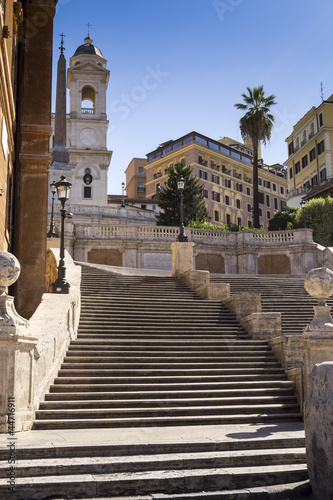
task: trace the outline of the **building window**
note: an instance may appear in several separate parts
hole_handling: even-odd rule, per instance
[[[138,173],[140,174],[144,174],[144,167],[143,166],[139,166],[138,169]]]
[[[276,185],[274,182],[272,185],[273,191],[276,191]]]
[[[225,179],[225,187],[227,188],[231,188],[231,180],[229,179]]]
[[[237,209],[240,209],[241,207],[241,201],[238,199],[236,199],[236,205]]]
[[[322,183],[325,179],[326,181],[326,168],[325,168],[321,170],[320,173],[320,180]]]
[[[225,203],[226,205],[230,205],[230,201],[229,196],[225,196]]]
[[[253,210],[252,209],[250,204],[247,204],[247,210],[249,213]]]
[[[248,227],[251,228],[252,226],[252,222],[250,219],[248,222]]]
[[[270,199],[269,195],[266,195],[266,203],[267,207],[270,207]]]
[[[264,204],[264,193],[260,192],[258,193],[259,197],[259,202],[260,204]]]
[[[294,150],[293,141],[289,143],[288,148],[289,156],[293,154],[294,152]]]
[[[238,183],[236,183],[236,191],[241,192],[243,192],[243,188],[242,184]]]
[[[318,152],[318,156],[324,152],[325,148],[324,144],[324,140],[323,140],[319,142],[317,146]]]
[[[280,194],[284,194],[284,187],[280,186]]]
[[[317,173],[316,175],[312,177],[311,182],[312,186],[316,186],[318,184],[318,180]]]
[[[298,174],[300,171],[300,161],[299,161],[295,163],[295,174]]]
[[[218,211],[214,211],[214,220],[217,222],[219,222],[219,213]]]
[[[199,175],[200,179],[207,180],[208,178],[207,172],[205,171],[199,170]]]
[[[138,192],[143,192],[145,191],[144,182],[138,182]]]
[[[281,211],[283,211],[285,207],[285,202],[282,200],[280,201]]]
[[[91,199],[92,195],[91,194],[91,186],[84,186],[84,198],[87,199]]]
[[[276,198],[274,198],[274,209],[277,210],[278,208],[278,199]]]
[[[308,158],[307,153],[306,155],[302,157],[302,168],[305,168],[308,164]]]
[[[258,185],[260,185],[261,187],[262,183],[262,179],[260,178],[258,178]]]
[[[266,188],[270,189],[271,188],[271,184],[270,181],[263,180],[265,181],[263,181],[263,186]]]
[[[212,182],[218,184],[220,184],[220,177],[213,174],[212,175]]]
[[[203,190],[203,194],[206,199],[208,199],[208,190]]]
[[[237,218],[237,225],[240,226],[241,226],[242,223],[241,218]]]
[[[313,149],[311,149],[309,153],[310,161],[311,162],[316,158],[315,149],[314,147]]]
[[[321,112],[319,115],[319,127],[322,127],[323,125],[323,115]]]
[[[212,191],[212,199],[215,201],[220,202],[220,193],[219,193]]]
[[[270,211],[267,211],[267,219],[270,219],[271,217]]]
[[[307,180],[304,184],[304,188],[306,189],[310,188],[310,182],[308,181]]]
[[[259,208],[259,216],[262,216],[262,210],[263,209]]]
[[[249,187],[247,187],[247,195],[250,196],[251,195],[251,191]]]
[[[227,214],[226,217],[226,221],[227,225],[230,225],[231,223],[231,219],[230,214]]]

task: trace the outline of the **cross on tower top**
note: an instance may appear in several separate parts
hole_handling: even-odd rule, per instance
[[[59,35],[61,38],[61,44],[59,48],[61,53],[62,54],[63,54],[65,49],[64,46],[64,37],[67,35],[64,35],[63,33]]]
[[[89,30],[90,32],[90,27],[92,27],[92,23],[91,25],[89,22],[85,25],[88,27],[88,37],[90,37],[90,33]]]

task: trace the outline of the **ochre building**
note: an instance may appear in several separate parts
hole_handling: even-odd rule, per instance
[[[146,197],[153,197],[167,180],[166,169],[179,161],[186,165],[191,165],[193,174],[200,179],[204,187],[210,222],[217,224],[240,225],[244,227],[252,227],[253,179],[252,150],[243,144],[226,137],[217,141],[196,132],[192,132],[176,140],[165,143],[147,155],[146,176]],[[286,200],[287,188],[287,182],[285,170],[282,165],[277,164],[272,166],[261,165],[259,171],[260,225],[267,229],[269,219],[273,216],[275,211],[283,209]]]

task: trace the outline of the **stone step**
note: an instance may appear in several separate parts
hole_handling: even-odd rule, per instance
[[[244,390],[255,388],[292,388],[294,383],[286,379],[266,380],[255,380],[247,381],[245,377],[243,380],[236,381],[202,382],[195,381],[187,382],[172,382],[159,383],[157,388],[156,383],[137,383],[133,382],[130,386],[127,382],[120,384],[113,381],[108,383],[84,383],[79,378],[73,388],[73,378],[69,381],[58,379],[57,383],[50,385],[50,392],[58,391],[59,392],[90,392],[95,391],[108,392],[112,391],[117,392],[155,391],[171,391],[169,392],[188,391],[208,390],[212,392],[218,390],[235,389],[240,388]]]
[[[173,392],[153,389],[148,391],[144,390],[122,392],[120,389],[116,392],[108,391],[107,387],[104,393],[102,390],[91,392],[89,390],[78,392],[72,392],[72,387],[66,385],[66,392],[61,392],[58,386],[53,386],[53,392],[49,392],[45,397],[46,401],[56,401],[101,400],[99,401],[125,400],[134,402],[138,400],[159,399],[167,400],[189,398],[225,398],[232,399],[232,397],[244,397],[244,389],[240,388],[224,389],[215,389],[193,390],[189,389],[185,392],[174,390]],[[273,387],[269,388],[265,387],[249,388],[246,389],[246,397],[266,397],[270,396],[277,397],[295,397],[292,384],[286,387]]]
[[[302,414],[298,412],[291,413],[289,410],[284,413],[258,413],[223,415],[201,415],[178,416],[170,417],[166,416],[136,417],[102,418],[94,419],[90,417],[86,419],[71,419],[67,417],[66,419],[36,419],[34,425],[34,429],[73,429],[78,428],[82,429],[89,428],[143,427],[147,426],[152,427],[166,426],[213,425],[221,425],[259,423],[263,423],[296,422],[302,420]]]
[[[144,367],[140,369],[129,366],[123,369],[119,368],[118,369],[112,368],[108,369],[98,368],[85,369],[79,368],[70,368],[65,365],[59,372],[59,379],[72,377],[79,378],[79,377],[88,378],[101,377],[102,379],[106,377],[114,377],[118,382],[119,378],[128,377],[130,381],[135,377],[136,381],[144,378],[143,380],[150,380],[150,377],[159,377],[159,380],[163,381],[179,377],[184,378],[196,378],[211,377],[215,378],[220,376],[224,378],[234,376],[243,379],[243,375],[254,377],[265,375],[270,375],[274,376],[284,375],[284,369],[273,367],[273,368],[264,366],[255,368],[214,368],[202,367],[179,369],[178,370],[172,367],[166,368],[152,368]]]
[[[186,407],[186,408],[202,406],[218,406],[233,405],[237,406],[252,405],[289,404],[295,404],[296,400],[294,395],[276,395],[272,396],[240,397],[217,398],[213,397],[207,398],[196,398],[155,399],[142,399],[137,400],[142,408],[150,408],[153,403],[156,408]],[[43,410],[59,409],[60,406],[65,409],[110,408],[129,408],[133,407],[133,401],[120,399],[104,400],[81,400],[72,401],[45,401],[40,404],[40,409]]]
[[[114,456],[110,457],[100,456],[93,457],[45,458],[24,460],[20,459],[16,467],[17,477],[35,477],[43,475],[87,474],[116,474],[120,472],[136,472],[147,471],[193,469],[231,467],[241,467],[281,465],[300,464],[304,466],[306,459],[304,448],[292,448],[290,449],[279,449],[247,450],[246,454],[241,450],[202,452],[175,453],[147,455]],[[8,464],[0,463],[0,477],[4,477]]]
[[[109,355],[104,353],[98,356],[96,355],[90,356],[91,352],[84,351],[80,352],[76,351],[73,352],[69,351],[66,356],[64,362],[69,362],[82,363],[80,362],[94,363],[124,363],[127,365],[128,362],[145,363],[183,363],[204,363],[218,362],[220,367],[220,363],[240,363],[245,366],[249,363],[268,363],[277,362],[271,351],[266,354],[258,353],[260,354],[249,355],[245,357],[236,355],[231,357],[229,354],[225,356],[216,354],[208,357],[198,355],[194,356],[191,352],[191,356],[181,355],[174,354],[176,355],[168,357],[163,355],[151,356],[130,356],[126,357],[118,356],[113,356],[112,351]]]
[[[168,371],[176,369],[189,370],[198,369],[198,363],[178,363],[148,362],[142,363],[134,362],[109,363],[99,362],[95,361],[90,363],[86,363],[84,358],[81,358],[75,362],[70,362],[72,358],[65,358],[65,362],[61,365],[61,369],[70,370],[92,370],[101,369],[105,370],[122,369],[126,370],[129,369],[133,370],[136,369],[152,370],[156,369],[161,370],[163,369]],[[279,362],[244,362],[241,361],[232,363],[223,362],[223,369],[236,369],[240,367],[244,369],[260,368],[267,369],[281,369]],[[221,363],[216,363],[208,362],[204,364],[205,369],[221,369]]]
[[[276,359],[270,350],[249,350],[235,349],[231,350],[225,349],[212,350],[208,348],[204,350],[204,356],[201,350],[182,351],[177,348],[173,351],[160,349],[156,347],[149,349],[139,349],[136,345],[135,350],[115,348],[108,346],[83,345],[75,346],[70,345],[68,350],[66,356],[86,356],[92,358],[96,356],[99,357],[120,358],[124,357],[140,359],[156,359],[160,358],[167,359],[178,358],[191,359],[196,357],[197,359],[206,358],[213,360],[221,359],[226,357],[239,359],[240,355],[247,359],[249,358]]]
[[[169,408],[152,405],[144,408],[140,407],[122,408],[103,408],[55,409],[44,409],[36,411],[36,420],[62,420],[91,419],[95,420],[100,419],[133,418],[147,418],[151,417],[164,418],[180,417],[211,416],[215,418],[220,416],[224,418],[227,416],[238,414],[244,416],[249,414],[254,415],[270,415],[272,414],[277,415],[289,412],[299,415],[299,404],[295,403],[281,403],[253,405],[226,405],[220,406],[216,405],[212,406],[192,406],[186,407],[170,406]]]
[[[302,464],[290,464],[287,469],[284,465],[255,466],[244,468],[240,467],[220,468],[185,469],[172,471],[149,471],[108,474],[74,474],[69,477],[65,475],[45,476],[35,477],[32,482],[30,478],[18,478],[16,486],[16,498],[24,499],[33,497],[41,499],[52,495],[56,498],[67,496],[75,491],[75,496],[83,498],[106,495],[135,495],[150,494],[157,492],[178,493],[182,490],[189,492],[213,490],[242,488],[285,483],[305,480],[307,476],[306,466]],[[3,500],[11,499],[6,479],[0,479],[0,493]]]

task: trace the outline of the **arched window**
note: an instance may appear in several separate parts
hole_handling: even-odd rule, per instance
[[[86,86],[82,88],[81,109],[81,113],[84,114],[94,114],[95,112],[95,90],[90,86]]]

